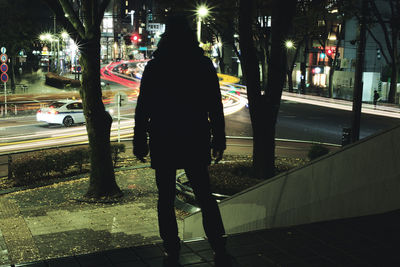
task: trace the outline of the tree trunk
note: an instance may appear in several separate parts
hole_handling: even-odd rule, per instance
[[[304,38],[304,46],[303,61],[300,65],[301,76],[300,87],[300,93],[305,94],[306,94],[306,72],[308,57],[308,38],[306,35]]]
[[[335,51],[335,54],[332,60],[332,63],[330,67],[328,83],[328,89],[329,97],[332,98],[333,96],[333,77],[337,63],[338,56],[339,50],[340,45],[343,37],[342,34],[342,30],[340,29],[344,28],[345,21],[344,23],[344,21],[340,24],[342,24],[342,28],[338,27],[336,32],[337,40]]]
[[[362,10],[359,33],[359,40],[357,50],[355,77],[353,96],[352,118],[351,137],[351,141],[355,142],[359,140],[360,128],[361,113],[362,103],[362,98],[363,84],[362,79],[364,67],[364,62],[366,42],[366,25],[367,3],[362,1]]]
[[[329,98],[333,98],[333,80],[334,70],[334,66],[331,66],[330,70],[329,70],[328,87],[328,96]]]
[[[271,177],[275,174],[274,170],[275,162],[275,128],[281,100],[282,92],[285,80],[285,75],[287,67],[287,60],[286,49],[283,44],[291,27],[296,5],[296,0],[284,1],[276,0],[274,4],[273,14],[272,12],[271,52],[270,63],[268,75],[268,90],[266,94],[268,104],[267,107],[266,121],[268,126],[265,138],[267,146],[266,148],[267,154],[265,161],[269,171],[267,179]]]
[[[288,90],[289,92],[293,92],[293,83],[292,74],[292,70],[290,69],[288,70],[287,71],[287,76],[288,86]]]
[[[242,70],[247,89],[250,113],[250,118],[252,123],[253,137],[253,167],[256,177],[261,178],[266,178],[270,175],[267,174],[274,171],[267,168],[272,168],[270,164],[267,165],[265,161],[268,152],[267,150],[268,146],[266,145],[267,125],[265,118],[267,104],[265,101],[265,95],[261,95],[260,78],[260,74],[256,49],[254,44],[252,24],[253,20],[252,14],[254,10],[254,0],[241,0],[239,10],[239,32],[240,38],[239,42],[241,53],[241,62]]]
[[[81,50],[81,57],[80,61],[84,71],[82,73],[82,87],[80,91],[83,103],[86,121],[86,127],[88,135],[90,150],[90,182],[88,190],[85,196],[90,198],[111,197],[117,197],[123,194],[116,183],[110,149],[110,132],[112,120],[111,116],[106,111],[102,99],[102,95],[100,87],[100,60],[99,56],[100,46],[100,33],[97,34],[93,34],[94,38],[85,41]]]
[[[15,56],[11,56],[10,61],[11,65],[10,63],[10,75],[11,87],[11,91],[14,95],[15,92],[16,86],[16,81],[15,83],[16,78],[15,71]]]
[[[397,71],[397,64],[394,62],[392,62],[391,65],[391,71],[392,69],[391,75],[390,88],[388,98],[388,102],[391,103],[395,103],[395,99],[397,88],[397,76],[398,78]]]
[[[292,76],[297,57],[298,57],[299,49],[300,51],[299,47],[296,47],[295,53],[291,60],[289,64],[291,65],[287,66],[287,72],[288,86],[289,92],[293,92],[293,80]]]
[[[267,58],[267,53],[266,49],[265,49],[261,47],[261,57],[260,59],[261,63],[261,67],[262,85],[262,90],[264,90],[265,91],[267,87],[268,67]]]

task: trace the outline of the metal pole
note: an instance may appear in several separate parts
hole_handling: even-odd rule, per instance
[[[60,70],[60,66],[59,62],[60,64],[59,55],[59,40],[57,36],[57,74],[59,74]]]
[[[201,41],[201,18],[202,17],[198,16],[197,27],[197,37],[199,44]]]
[[[121,95],[122,94],[118,93],[117,102],[117,110],[118,116],[117,114],[118,118],[118,131],[117,129],[118,135],[118,143],[120,143],[120,109],[121,99]]]
[[[7,115],[7,93],[6,86],[6,82],[4,82],[4,92],[5,100],[4,98],[5,104],[5,115]]]

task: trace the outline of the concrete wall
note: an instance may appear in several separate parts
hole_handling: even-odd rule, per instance
[[[227,233],[236,233],[268,228],[288,226],[349,217],[380,213],[400,208],[400,126],[388,131],[365,139],[336,152],[320,158],[303,167],[287,172],[240,193],[220,203],[220,207]],[[184,219],[184,239],[188,239],[205,236],[202,227],[200,213],[196,213]]]

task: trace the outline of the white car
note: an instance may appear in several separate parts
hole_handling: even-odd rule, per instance
[[[46,108],[42,108],[37,111],[36,116],[37,121],[42,121],[46,122],[50,124],[62,124],[68,128],[74,124],[85,123],[85,118],[84,116],[82,102],[75,100],[61,100],[51,104]]]

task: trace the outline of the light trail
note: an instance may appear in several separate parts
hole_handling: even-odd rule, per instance
[[[29,150],[39,149],[57,146],[62,146],[68,144],[83,144],[88,143],[87,131],[85,126],[77,126],[69,128],[59,128],[38,133],[15,136],[4,138],[0,138],[0,154],[5,154],[9,152]],[[223,103],[225,116],[230,115],[240,110],[246,106],[247,102],[245,91],[242,86],[230,83],[238,82],[238,79],[234,79],[230,76],[226,75],[219,75],[221,80],[221,93],[226,99]],[[130,94],[128,91],[128,97],[137,97],[139,85],[138,79],[132,78],[114,71],[119,65],[124,64],[136,63],[137,68],[143,70],[146,62],[144,61],[126,61],[121,62],[113,62],[102,68],[100,71],[102,79],[116,82],[134,90]],[[133,135],[134,119],[124,119],[120,121],[120,138],[131,138]],[[113,122],[111,129],[110,140],[117,140],[118,136],[118,129],[117,122]]]
[[[343,110],[352,111],[352,102],[346,101],[326,99],[322,100],[320,98],[316,99],[311,96],[293,96],[292,94],[283,92],[282,96],[282,100],[285,100],[300,103],[308,104],[318,106]],[[383,109],[383,107],[377,107],[377,110],[370,107],[364,107],[369,104],[365,104],[361,111],[362,113],[367,114],[382,116],[396,118],[400,118],[400,114],[399,111],[388,111]]]

